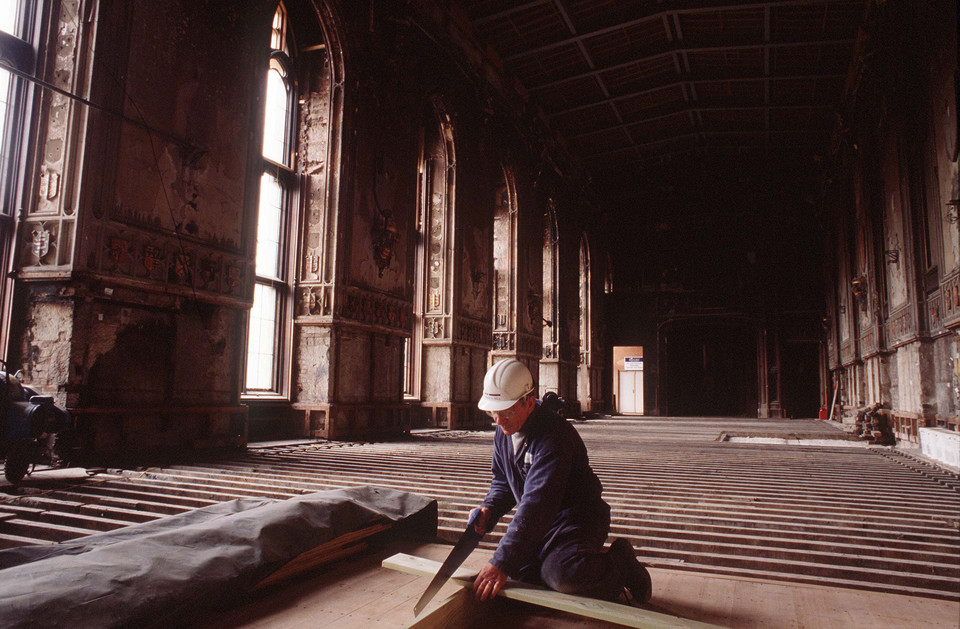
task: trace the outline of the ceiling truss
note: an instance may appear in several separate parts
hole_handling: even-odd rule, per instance
[[[505,65],[544,110],[552,126],[590,171],[657,162],[687,153],[706,154],[750,153],[759,156],[786,145],[815,155],[826,151],[864,8],[862,0],[786,0],[775,2],[716,0],[539,0],[517,4],[508,0],[460,0],[479,39],[497,51]]]

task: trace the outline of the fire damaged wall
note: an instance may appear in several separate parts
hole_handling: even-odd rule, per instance
[[[242,10],[230,3],[108,3],[69,1],[43,4],[49,12],[41,17],[62,37],[48,48],[38,73],[64,89],[88,97],[94,108],[60,94],[41,92],[39,127],[46,146],[41,177],[35,179],[23,233],[40,232],[45,246],[20,249],[14,319],[21,322],[10,352],[12,363],[22,363],[28,381],[70,408],[83,434],[81,438],[89,453],[105,457],[136,457],[197,447],[241,446],[245,438],[244,408],[239,404],[238,386],[244,314],[250,303],[251,212],[248,174],[249,131],[257,119],[258,63],[266,44],[251,36],[254,28],[270,21],[271,2]]]
[[[843,115],[835,135],[835,153],[827,185],[837,188],[826,204],[834,213],[832,236],[840,253],[831,263],[828,308],[829,362],[848,421],[863,407],[880,403],[894,433],[902,440],[918,444],[922,428],[957,430],[956,369],[960,317],[957,201],[960,176],[958,169],[957,90],[958,63],[956,2],[940,1],[916,5],[908,3],[868,3],[867,18],[858,38],[858,54],[849,72]]]
[[[584,206],[572,181],[580,176],[533,106],[474,39],[455,9],[433,2],[287,0],[294,116],[291,212],[283,226],[291,241],[280,262],[291,270],[277,326],[278,387],[266,393],[245,391],[247,323],[256,281],[257,215],[264,160],[262,141],[274,1],[119,2],[63,0],[43,4],[45,32],[58,34],[44,44],[38,74],[64,90],[38,95],[36,177],[30,178],[16,261],[17,295],[10,355],[33,385],[56,396],[76,416],[85,450],[96,458],[146,459],[205,449],[243,446],[251,433],[260,438],[315,436],[350,439],[402,432],[417,424],[453,427],[488,423],[475,407],[493,343],[493,225],[497,194],[509,172],[516,223],[516,264],[508,267],[513,339],[501,348],[535,366],[543,354],[544,222],[547,204],[555,204],[559,230],[557,287],[549,288],[564,374],[550,377],[573,408],[577,408],[580,335],[579,246],[590,221],[575,218]]]
[[[73,333],[74,300],[64,294],[62,287],[45,285],[23,286],[19,298],[38,305],[32,310],[14,319],[11,335],[20,341],[12,350],[8,361],[11,373],[22,369],[24,380],[55,398],[59,405],[67,404],[66,385],[70,375],[71,342]]]
[[[546,164],[534,128],[539,121],[520,96],[503,88],[493,62],[484,56],[456,16],[429,2],[399,4],[377,2],[362,6],[346,3],[316,4],[323,29],[329,88],[316,82],[321,69],[313,56],[307,59],[312,75],[299,77],[308,90],[301,93],[300,160],[308,177],[301,242],[305,248],[296,303],[293,407],[302,415],[292,423],[307,434],[339,438],[406,430],[410,425],[469,426],[487,423],[475,407],[491,347],[495,272],[492,263],[493,219],[496,195],[508,166],[515,179],[518,263],[511,266],[519,340],[507,348],[535,366],[541,355],[542,218],[547,197],[540,189],[556,167]],[[575,301],[564,309],[573,319],[563,332],[577,336],[576,292],[563,295]],[[575,255],[563,261],[565,277],[578,277]],[[564,213],[565,232],[575,242],[579,227]],[[320,190],[319,173],[326,174],[327,189]],[[575,400],[575,384],[564,395]],[[572,217],[577,206],[566,202]]]

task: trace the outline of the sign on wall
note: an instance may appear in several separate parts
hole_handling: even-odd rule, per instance
[[[643,371],[643,357],[642,356],[638,357],[624,357],[624,370],[629,371]]]

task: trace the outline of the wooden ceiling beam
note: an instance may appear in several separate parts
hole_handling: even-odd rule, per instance
[[[764,81],[808,81],[812,79],[843,79],[846,74],[794,74],[778,76],[760,76],[756,74],[718,77],[712,72],[710,77],[685,74],[674,81],[659,84],[655,86],[584,104],[548,112],[552,116],[558,116],[584,110],[599,105],[615,104],[620,101],[647,95],[662,90],[687,84],[706,83],[727,83],[733,81],[749,82]]]
[[[545,83],[535,84],[525,84],[525,88],[531,93],[549,88],[556,87],[568,82],[593,77],[598,77],[603,73],[619,70],[631,67],[653,59],[681,54],[716,51],[721,52],[762,48],[767,50],[781,48],[809,46],[844,45],[853,45],[856,39],[850,38],[845,39],[763,44],[748,44],[736,46],[725,46],[719,47],[711,46],[697,47],[685,46],[676,48],[664,49],[652,54],[638,56],[626,61],[598,68]],[[755,72],[748,76],[758,76]],[[771,78],[779,78],[775,76]]]
[[[605,27],[582,33],[578,33],[566,38],[506,56],[504,60],[510,62],[525,57],[572,44],[577,44],[583,40],[611,33],[656,19],[660,19],[664,16],[672,17],[674,15],[694,13],[705,11],[728,10],[750,8],[762,9],[766,7],[778,7],[804,5],[819,5],[828,4],[832,0],[795,0],[780,2],[762,2],[734,4],[727,2],[721,3],[725,6],[701,6],[694,8],[686,8],[673,6],[668,10],[651,11],[642,16]],[[834,4],[846,0],[833,0]]]
[[[699,130],[684,134],[668,136],[659,139],[636,143],[632,145],[595,153],[583,154],[583,159],[591,159],[608,157],[622,153],[633,152],[643,155],[642,149],[646,147],[654,147],[659,145],[675,143],[693,138],[701,141],[705,137],[730,136],[734,135],[751,136],[766,135],[766,131],[761,129],[751,130]],[[798,135],[815,136],[819,134],[814,130],[796,129],[798,130],[771,130],[769,135]],[[761,148],[765,145],[759,141],[754,148]],[[822,130],[819,135],[827,135]],[[716,145],[733,147],[735,145]]]
[[[605,132],[622,128],[629,128],[636,125],[664,119],[690,111],[700,114],[704,112],[743,111],[760,111],[765,112],[773,110],[822,109],[833,110],[831,105],[765,105],[747,106],[743,105],[733,106],[705,106],[699,105],[688,107],[683,107],[670,112],[651,117],[616,125],[611,125],[570,136],[566,136],[568,140],[574,140]]]
[[[844,0],[788,0],[778,1],[764,0],[737,2],[731,2],[731,0],[688,0],[684,2],[678,2],[668,11],[648,11],[641,19],[645,19],[663,13],[688,13],[695,12],[732,10],[776,6],[826,5],[844,3]],[[476,24],[484,24],[498,21],[524,11],[552,3],[555,0],[533,0],[490,14],[470,19]]]
[[[698,144],[698,145],[665,152],[647,154],[631,160],[622,160],[608,165],[598,164],[592,161],[594,173],[619,169],[624,170],[632,170],[633,167],[657,161],[661,162],[668,159],[691,153],[696,153],[702,155],[721,152],[743,154],[746,150],[761,154],[769,154],[773,149],[760,145],[754,146],[710,144]],[[800,145],[800,147],[809,150],[817,148],[817,144]]]
[[[844,78],[845,74],[824,74],[820,75],[790,75],[767,77],[757,75],[717,78],[696,78],[689,76],[685,76],[675,81],[636,91],[560,110],[548,112],[551,117],[583,111],[595,106],[607,104],[616,105],[618,102],[687,84],[710,83],[723,83],[732,81],[751,82],[775,80],[803,80],[837,78]]]
[[[553,3],[554,0],[535,0],[530,2],[526,2],[492,14],[471,19],[473,24],[480,25],[498,21],[529,9]]]

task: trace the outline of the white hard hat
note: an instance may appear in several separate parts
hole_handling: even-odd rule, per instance
[[[480,410],[493,412],[506,410],[515,404],[519,400],[533,391],[533,379],[529,369],[517,359],[509,358],[499,361],[491,366],[486,373],[484,380],[483,394],[478,404]]]

